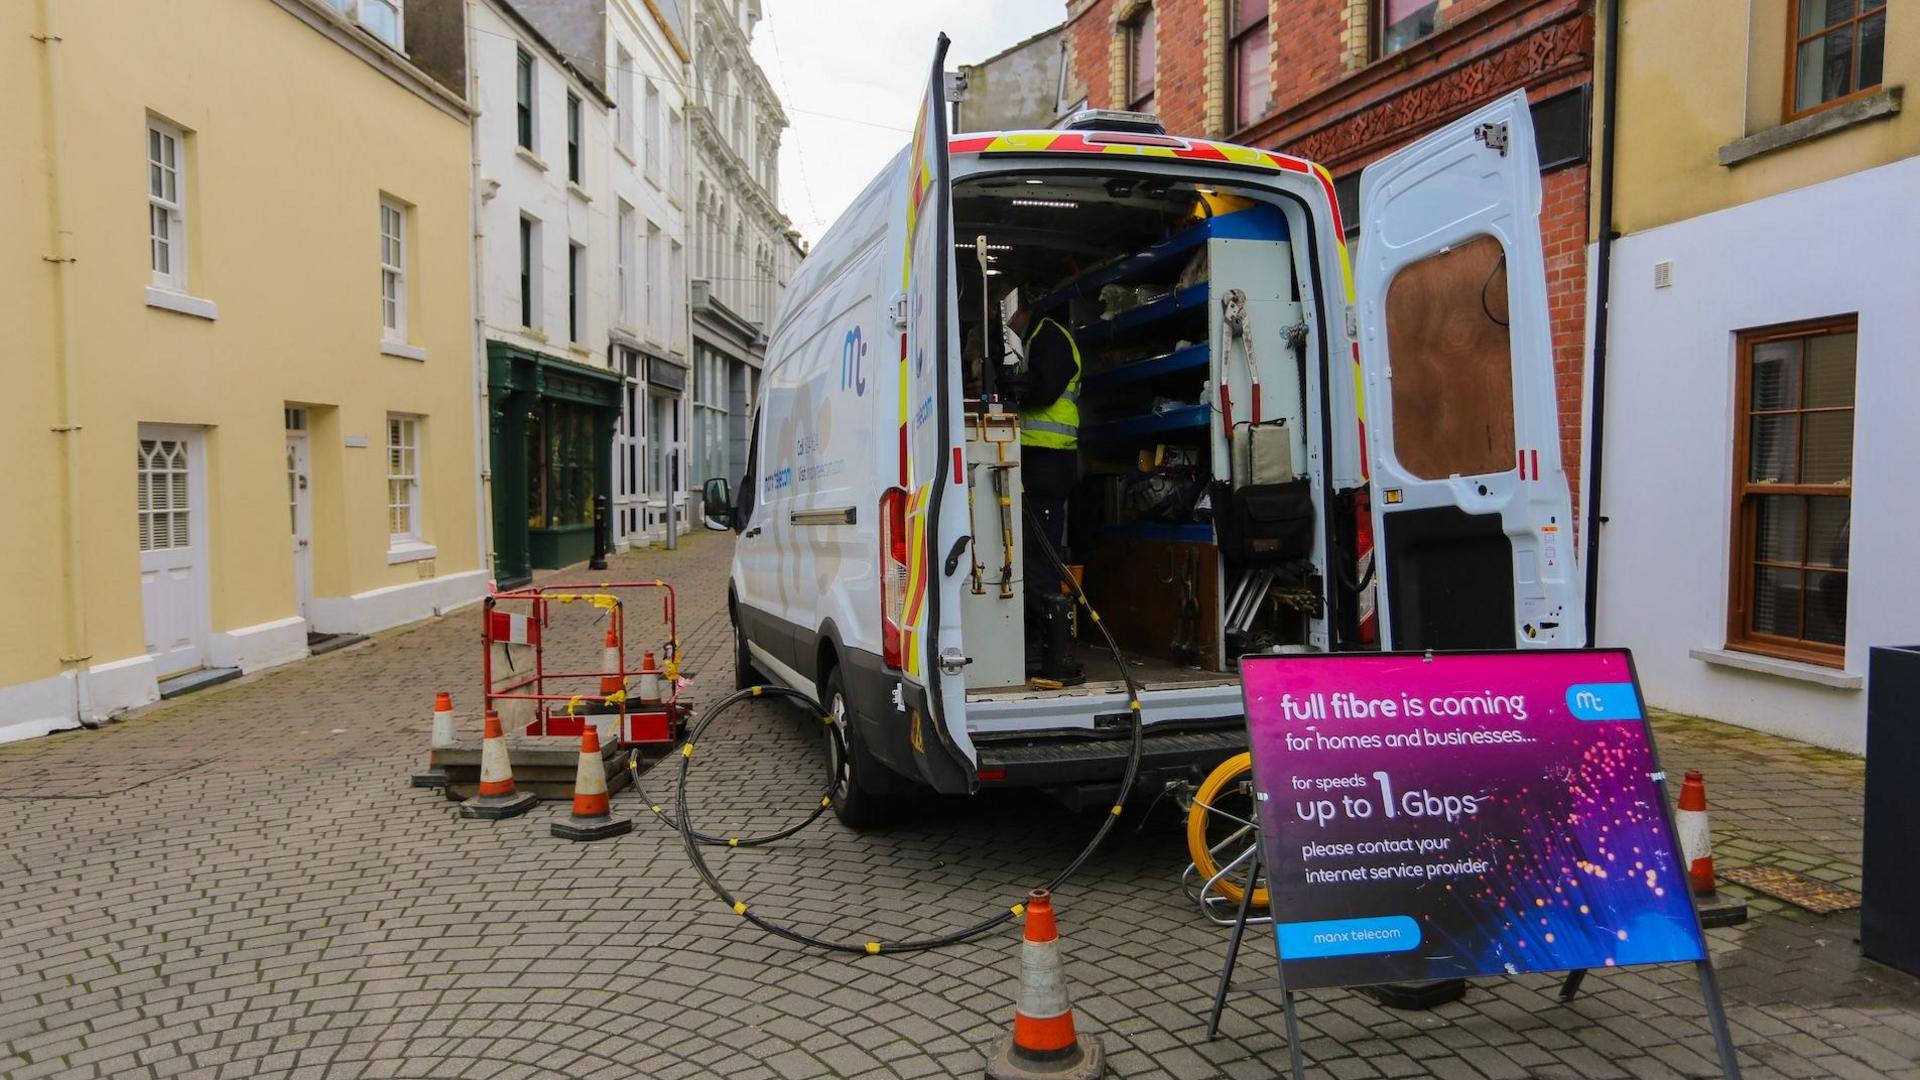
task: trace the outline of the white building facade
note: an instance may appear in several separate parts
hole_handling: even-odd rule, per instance
[[[1912,360],[1920,324],[1912,270],[1920,243],[1920,215],[1909,196],[1920,188],[1920,158],[1910,158],[1625,236],[1615,242],[1609,363],[1598,641],[1631,645],[1648,698],[1657,705],[1856,753],[1864,753],[1868,649],[1920,642],[1920,565],[1910,550],[1920,519],[1912,472],[1920,451],[1920,369]],[[1756,287],[1756,268],[1776,268],[1766,287]],[[1752,494],[1738,512],[1730,483]]]
[[[694,0],[694,95],[687,108],[692,157],[690,225],[693,372],[689,456],[690,479],[696,488],[708,478],[725,477],[735,487],[746,469],[747,427],[759,388],[765,343],[795,258],[790,222],[777,206],[779,146],[788,120],[770,83],[750,54],[750,38],[761,16],[760,0]]]

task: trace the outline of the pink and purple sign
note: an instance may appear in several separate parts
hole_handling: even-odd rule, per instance
[[[1241,661],[1248,725],[1279,950],[1290,989],[1701,960],[1705,954],[1629,654],[1623,651],[1582,650],[1460,654],[1381,654],[1250,657]]]

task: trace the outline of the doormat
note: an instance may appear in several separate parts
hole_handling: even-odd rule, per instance
[[[1763,866],[1730,867],[1719,874],[1724,879],[1817,914],[1827,915],[1856,909],[1862,904],[1859,893],[1783,868]]]

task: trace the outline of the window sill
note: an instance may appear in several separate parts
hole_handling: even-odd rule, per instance
[[[657,172],[649,170],[644,173],[644,179],[656,190],[664,191],[664,186]]]
[[[623,158],[631,165],[638,167],[639,163],[632,150],[628,147],[620,145],[616,143],[615,148],[619,155]]]
[[[1778,125],[1722,146],[1718,153],[1719,165],[1730,167],[1773,151],[1791,147],[1822,136],[1867,122],[1897,115],[1901,110],[1902,86],[1891,86],[1874,93]]]
[[[1726,649],[1690,649],[1689,654],[1691,658],[1711,665],[1749,671],[1841,690],[1859,691],[1864,686],[1864,678],[1858,674],[1815,664]]]
[[[585,345],[577,343],[569,343],[567,347],[569,353],[577,357],[584,358],[588,358],[592,356],[592,352],[591,348]]]
[[[211,321],[218,318],[217,304],[213,301],[170,290],[150,286],[145,289],[145,302],[147,306],[192,316]]]
[[[575,197],[589,204],[593,202],[593,197],[577,182],[569,180],[567,186],[569,193]]]
[[[387,565],[397,565],[431,559],[437,557],[437,549],[434,545],[411,541],[390,547],[387,553]]]
[[[380,344],[380,352],[384,355],[405,359],[425,362],[428,358],[427,350],[422,347],[403,342],[390,340],[382,340]]]
[[[544,173],[550,169],[547,163],[527,148],[516,146],[515,155]]]

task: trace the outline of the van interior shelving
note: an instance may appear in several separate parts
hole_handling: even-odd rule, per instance
[[[1069,558],[1083,568],[1083,587],[1146,685],[1216,685],[1233,679],[1231,658],[1242,652],[1305,642],[1311,565],[1281,569],[1258,608],[1229,628],[1227,609],[1245,571],[1224,561],[1211,517],[1212,500],[1234,483],[1225,415],[1232,406],[1235,439],[1246,439],[1249,419],[1266,422],[1262,438],[1286,438],[1287,480],[1307,474],[1303,360],[1292,343],[1302,315],[1285,215],[1272,203],[1193,183],[1048,172],[986,176],[955,185],[955,264],[966,379],[969,480],[976,570],[963,594],[969,696],[978,700],[1111,693],[1120,685],[1109,656],[1083,633],[1079,652],[1087,684],[1042,690],[1029,683],[1021,650],[1006,645],[1023,637],[1021,530],[1000,528],[1000,495],[1010,494],[1017,517],[1018,455],[1010,425],[989,422],[991,392],[983,368],[1008,373],[999,344],[1002,294],[1017,287],[1036,324],[1048,317],[1070,327],[1082,358],[1079,478],[1069,509]],[[1227,350],[1222,301],[1230,289],[1243,293],[1252,358],[1241,344]],[[1254,368],[1261,388],[1262,416],[1252,416]],[[1000,587],[1006,566],[1015,568],[1011,590]]]

